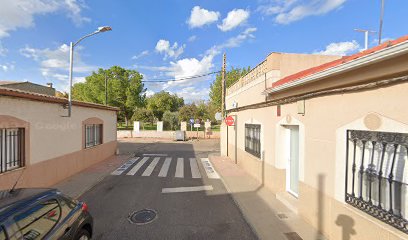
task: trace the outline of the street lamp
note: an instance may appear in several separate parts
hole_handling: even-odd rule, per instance
[[[84,39],[93,35],[103,32],[111,31],[112,29],[111,27],[107,26],[103,26],[101,27],[97,27],[99,28],[95,31],[89,34],[82,37],[77,41],[75,43],[71,42],[70,43],[70,60],[69,79],[69,87],[68,106],[68,117],[71,117],[72,107],[72,85],[73,65],[73,59],[74,47],[78,44]]]

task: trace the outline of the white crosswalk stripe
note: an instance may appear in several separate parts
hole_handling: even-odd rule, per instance
[[[192,178],[201,178],[201,176],[198,166],[197,162],[195,158],[190,158],[190,164],[192,176]]]
[[[177,161],[176,170],[175,177],[178,178],[183,178],[184,176],[184,158],[178,158]]]
[[[128,175],[135,175],[138,170],[144,165],[149,158],[150,157],[145,157],[135,165],[127,174]]]
[[[147,168],[143,173],[142,176],[150,176],[152,173],[154,169],[159,161],[160,157],[155,157],[148,167]]]
[[[139,158],[138,156],[137,158],[133,158],[129,160],[124,164],[113,172],[112,171],[111,175],[120,175],[136,162]]]
[[[171,157],[157,156],[148,156],[142,157],[138,157],[130,159],[128,161],[111,173],[111,175],[124,175],[127,170],[130,169],[125,175],[132,176],[153,177],[158,177],[162,178],[170,176],[177,178],[186,178],[199,179],[204,176],[213,179],[219,179],[219,175],[215,171],[208,159],[209,158],[201,158],[200,160],[196,158]],[[199,164],[201,164],[204,170],[201,174]],[[160,168],[158,175],[155,172],[156,167]],[[185,168],[187,171],[191,171],[191,176],[188,172],[184,173]],[[175,169],[170,166],[176,164]],[[143,172],[140,170],[143,169]],[[185,167],[185,163],[187,166]],[[145,154],[141,155],[144,156]]]
[[[171,163],[172,158],[171,157],[167,157],[165,160],[163,165],[160,171],[158,176],[161,177],[166,177]]]

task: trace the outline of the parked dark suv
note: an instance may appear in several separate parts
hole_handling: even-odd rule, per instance
[[[0,191],[0,240],[13,240],[17,239],[30,240],[44,239],[83,240],[90,239],[92,235],[93,220],[87,209],[87,205],[83,202],[70,199],[55,189],[16,189],[11,191],[9,190]]]

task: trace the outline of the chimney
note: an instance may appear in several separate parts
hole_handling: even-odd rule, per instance
[[[53,88],[53,83],[46,83],[46,84],[49,88]]]

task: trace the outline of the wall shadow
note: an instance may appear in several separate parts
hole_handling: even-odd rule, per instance
[[[340,214],[337,218],[335,222],[336,225],[341,227],[342,229],[342,240],[350,240],[352,236],[356,234],[356,230],[354,228],[354,224],[355,226],[354,220],[350,217],[348,215]]]

